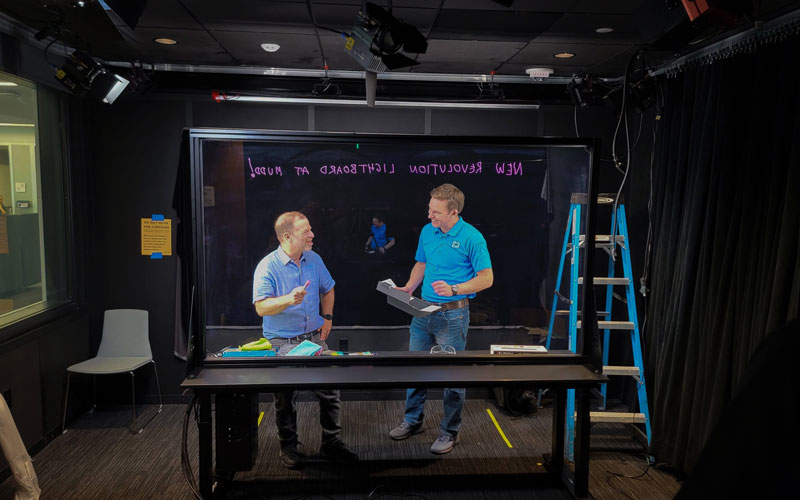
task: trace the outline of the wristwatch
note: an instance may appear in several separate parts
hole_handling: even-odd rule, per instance
[[[333,315],[331,314],[322,314],[322,317],[326,320],[331,320],[333,319]]]
[[[454,296],[457,295],[458,295],[459,285],[455,284],[451,285],[451,290]]]

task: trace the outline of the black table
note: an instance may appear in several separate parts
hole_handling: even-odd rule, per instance
[[[576,498],[586,498],[588,494],[590,421],[589,390],[597,384],[607,381],[607,377],[591,371],[586,357],[565,351],[552,351],[546,354],[492,355],[486,353],[464,352],[453,355],[430,355],[426,353],[385,353],[374,356],[322,357],[304,357],[253,359],[210,358],[181,384],[199,396],[199,488],[204,499],[212,499],[212,424],[211,395],[226,393],[255,393],[323,388],[342,389],[432,387],[546,386],[551,388],[554,394],[552,437],[552,453],[548,465],[549,472],[564,482]],[[576,414],[574,456],[574,475],[565,464],[564,455],[566,416],[566,389],[576,389]]]

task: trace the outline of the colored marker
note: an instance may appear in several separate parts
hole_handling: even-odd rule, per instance
[[[310,284],[311,283],[310,280],[307,280],[304,285],[304,288],[307,288]]]

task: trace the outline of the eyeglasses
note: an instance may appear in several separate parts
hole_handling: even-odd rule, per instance
[[[450,345],[445,345],[447,344],[441,345],[438,344],[433,346],[430,350],[430,354],[456,354],[456,350],[454,346]]]

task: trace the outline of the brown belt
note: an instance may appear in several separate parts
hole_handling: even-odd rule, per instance
[[[438,306],[439,306],[442,312],[443,311],[461,308],[468,307],[469,303],[468,298],[464,298],[459,300],[450,302],[438,303],[431,303]]]

